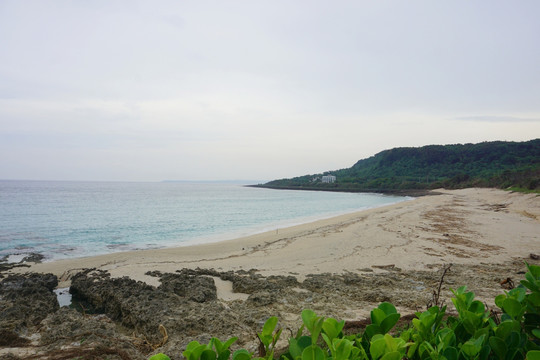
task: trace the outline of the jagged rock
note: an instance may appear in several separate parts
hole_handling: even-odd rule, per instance
[[[47,315],[56,311],[59,307],[56,296],[53,292],[58,283],[56,276],[49,274],[39,274],[31,273],[22,275],[10,275],[0,282],[0,328],[3,332],[3,346],[20,344],[26,342],[19,337],[32,332]]]
[[[56,300],[51,290],[56,286],[56,279],[50,275],[25,275],[11,276],[0,283],[0,340],[6,341],[0,357],[44,359],[77,358],[146,359],[156,352],[166,353],[174,360],[181,359],[181,353],[192,339],[206,344],[213,335],[223,341],[235,335],[240,339],[231,347],[233,351],[242,347],[255,353],[259,344],[256,335],[270,316],[278,316],[280,327],[295,331],[301,323],[300,314],[304,308],[311,308],[320,316],[351,320],[361,320],[359,316],[369,317],[369,311],[381,301],[388,301],[412,312],[423,307],[439,284],[441,275],[439,271],[373,272],[307,275],[301,284],[292,276],[261,276],[256,270],[219,272],[211,269],[182,270],[172,274],[153,272],[147,274],[158,277],[162,283],[158,288],[126,278],[112,278],[107,271],[86,270],[72,278],[73,301],[82,303],[83,314],[64,308],[54,312],[57,307]],[[500,293],[500,275],[520,279],[519,271],[523,271],[523,259],[517,259],[511,263],[499,264],[495,267],[491,264],[455,265],[445,278],[442,293],[448,299],[450,295],[449,284],[462,284],[464,277],[473,291],[489,300]],[[247,301],[240,300],[225,302],[215,298],[215,288],[209,276],[228,280],[250,295]],[[25,304],[25,297],[43,299],[42,292],[49,299],[46,303],[28,302],[26,307],[10,310],[16,303]],[[16,353],[7,356],[5,347],[21,347],[31,355]],[[168,332],[167,342],[162,332],[162,328]],[[103,315],[89,315],[93,311]],[[538,260],[528,260],[536,264]]]
[[[21,262],[26,262],[41,263],[44,258],[45,258],[44,255],[37,253],[29,253],[28,255],[23,258]]]
[[[298,280],[293,276],[271,276],[265,277],[258,273],[256,269],[245,270],[221,272],[211,269],[186,269],[178,270],[177,273],[186,275],[197,276],[205,275],[218,277],[225,281],[229,281],[233,283],[233,291],[239,293],[252,294],[256,292],[264,290],[269,291],[277,291],[284,288],[299,285]],[[157,276],[156,272],[148,272],[147,275],[152,275]]]
[[[202,276],[197,276],[181,273],[174,274],[168,273],[163,275],[160,277],[161,285],[157,288],[167,292],[171,292],[181,297],[201,303],[217,299],[217,291],[213,278]]]
[[[271,304],[275,302],[276,298],[275,294],[265,291],[262,291],[252,294],[248,297],[247,302],[252,304],[256,306],[266,306]]]
[[[40,345],[45,348],[47,353],[54,354],[60,348],[65,359],[67,355],[73,358],[96,358],[119,359],[146,359],[145,353],[152,351],[151,347],[142,340],[122,334],[118,331],[116,325],[105,315],[90,316],[82,314],[73,309],[64,307],[55,313],[48,316],[42,323]]]
[[[111,279],[107,272],[88,270],[74,276],[70,290],[74,302],[81,302],[86,309],[107,314],[110,318],[143,335],[153,344],[158,344],[164,339],[159,330],[160,325],[164,326],[168,333],[184,337],[193,337],[205,332],[209,332],[218,336],[230,333],[232,329],[237,327],[236,316],[216,300],[215,287],[213,280],[201,275],[198,280],[186,278],[182,275],[174,274],[161,274],[162,285],[157,288],[126,278]],[[178,295],[179,289],[188,289],[202,283],[205,288],[200,292],[190,289],[188,297]],[[178,284],[183,279],[187,282],[183,285]]]
[[[6,255],[0,258],[0,279],[2,279],[6,276],[5,273],[9,270],[20,267],[31,267],[26,263],[31,262],[38,263],[42,261],[44,257],[43,255],[36,253],[29,253],[23,258],[17,262],[7,262],[11,255]],[[15,255],[21,255],[20,253]]]

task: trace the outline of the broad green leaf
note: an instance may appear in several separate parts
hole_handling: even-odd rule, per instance
[[[458,354],[459,354],[456,348],[454,347],[447,347],[443,352],[443,356],[448,360],[458,360]]]
[[[261,341],[265,346],[267,348],[269,347],[273,340],[273,339],[272,335],[264,335],[263,333],[259,333],[258,336]]]
[[[395,314],[397,313],[397,310],[394,305],[388,302],[383,302],[377,307],[382,310],[386,315]]]
[[[476,356],[481,349],[481,347],[476,346],[473,342],[469,341],[468,341],[462,345],[461,350],[464,354],[466,354],[468,358],[472,358]]]
[[[514,348],[518,348],[520,345],[521,341],[521,337],[520,332],[515,331],[514,330],[506,340],[507,345],[509,349]]]
[[[391,335],[387,334],[385,334],[384,337],[386,344],[387,351],[397,351],[398,347],[396,341]]]
[[[479,315],[475,313],[469,311],[465,311],[462,313],[463,321],[463,325],[465,329],[469,334],[474,335],[477,330],[481,327],[482,321],[482,317]]]
[[[201,344],[197,341],[193,340],[195,341],[192,341],[186,346],[186,350],[183,352],[191,352],[197,348],[201,346]]]
[[[448,328],[445,328],[441,330],[436,334],[436,344],[438,345],[442,345],[442,349],[444,349],[455,344],[456,340],[456,338],[453,330]]]
[[[189,360],[199,360],[201,356],[202,353],[208,348],[207,345],[200,344],[193,349],[186,358]]]
[[[381,334],[381,330],[379,326],[376,324],[371,324],[367,326],[366,325],[365,334],[366,336],[367,334],[368,339],[372,339],[375,335],[380,334]]]
[[[384,311],[378,308],[376,308],[371,311],[371,320],[373,324],[380,325],[387,315],[386,314]]]
[[[412,319],[412,323],[414,327],[415,328],[419,331],[421,332],[422,331],[426,328],[425,327],[420,319],[414,318],[416,319]]]
[[[468,311],[478,314],[482,314],[485,312],[485,308],[483,303],[479,301],[473,301],[469,307]]]
[[[413,324],[419,331],[425,339],[429,338],[432,331],[432,327],[437,319],[437,313],[430,310],[422,313],[419,317],[419,319],[413,319]]]
[[[368,359],[367,355],[363,349],[363,348],[360,347],[360,348],[352,346],[351,353],[349,359],[356,360],[366,360]]]
[[[208,345],[209,348],[215,347],[216,351],[218,354],[222,352],[223,345],[221,341],[218,338],[212,337]]]
[[[397,351],[392,351],[394,352],[389,352],[385,354],[384,355],[381,359],[382,360],[401,360],[402,358],[402,357],[401,353]]]
[[[527,351],[526,359],[529,360],[540,360],[540,351],[538,350],[532,350],[528,352]]]
[[[416,351],[419,345],[419,342],[417,341],[415,342],[413,342],[411,346],[409,348],[407,352],[407,355],[409,359],[413,358]]]
[[[508,320],[499,324],[499,325],[495,331],[495,335],[499,338],[505,341],[507,337],[514,331],[515,331],[519,332],[521,328],[520,324],[518,321],[512,320]]]
[[[525,275],[526,280],[522,280],[521,283],[522,284],[526,287],[532,291],[539,291],[540,281],[540,274],[539,276],[540,271],[538,270],[540,267],[533,265],[528,265],[528,270],[529,270]]]
[[[359,355],[360,360],[368,360],[369,358],[367,353],[366,352],[366,351],[360,342],[359,341],[353,349],[352,354],[355,355]],[[355,358],[354,358],[352,359],[357,359]],[[360,350],[358,351],[355,350]]]
[[[408,342],[410,339],[412,342],[411,338],[413,334],[412,333],[413,329],[407,329],[409,330],[402,331],[399,336],[402,339],[406,342]]]
[[[272,335],[278,322],[278,318],[274,316],[272,316],[266,321],[263,327],[262,332],[263,335]]]
[[[455,296],[463,294],[466,292],[467,286],[462,286],[460,287],[456,290],[450,289]]]
[[[493,351],[497,356],[500,360],[504,360],[507,352],[508,350],[506,344],[502,339],[501,339],[497,337],[493,336],[489,338],[489,343]]]
[[[302,350],[306,348],[311,345],[312,345],[312,341],[311,337],[307,336],[303,336],[298,339],[298,344],[302,349]]]
[[[503,305],[503,310],[509,315],[514,318],[519,317],[517,316],[521,315],[522,307],[520,303],[516,300],[511,298],[508,298],[504,300]]]
[[[524,301],[526,294],[526,289],[522,287],[516,287],[508,292],[508,297],[510,297],[516,300],[521,303]]]
[[[298,339],[302,336],[303,331],[305,327],[305,323],[304,325],[303,323],[297,332],[295,338]]]
[[[401,314],[397,313],[393,313],[386,316],[386,318],[379,324],[382,333],[385,334],[392,329],[399,320]]]
[[[321,336],[327,345],[331,352],[332,350],[333,352],[333,345],[332,341],[325,333],[321,333]]]
[[[237,337],[233,337],[228,340],[222,345],[222,350],[228,349],[232,344],[238,340],[238,338]]]
[[[214,350],[206,349],[201,353],[200,358],[200,360],[215,360],[217,359],[217,355]]]
[[[324,352],[319,346],[315,345],[311,345],[305,349],[302,353],[302,360],[325,360],[326,356]]]
[[[301,348],[298,340],[294,338],[290,338],[289,341],[289,352],[293,359],[295,359],[298,357],[300,357],[304,348]],[[309,337],[310,341],[311,343],[311,339]]]
[[[534,306],[536,307],[540,307],[540,292],[534,292],[536,293],[531,293],[527,298],[528,302]]]
[[[482,335],[481,337],[477,339],[473,339],[466,342],[462,345],[461,349],[469,358],[473,358],[474,357],[479,353],[482,348],[482,345],[484,338]]]
[[[158,353],[149,358],[149,360],[170,360],[170,358],[166,355],[162,353]]]
[[[331,341],[338,336],[341,332],[345,323],[345,321],[338,322],[338,321],[332,318],[327,318],[329,319],[325,319],[322,325],[322,328],[325,334],[329,337]]]
[[[229,360],[230,356],[231,353],[229,349],[223,349],[218,355],[217,360]]]
[[[241,350],[238,350],[233,353],[233,357],[232,360],[251,360],[252,358],[252,354],[248,352],[248,351],[244,349],[239,349]]]
[[[503,304],[504,300],[508,297],[504,294],[501,294],[495,297],[495,303],[498,307],[502,309],[503,308]]]
[[[534,277],[537,279],[539,279],[540,277],[540,266],[535,265],[531,265],[527,264],[528,272],[529,273]]]
[[[477,359],[480,360],[488,360],[488,358],[491,352],[491,347],[488,345],[484,345],[481,349]]]
[[[316,342],[322,329],[323,321],[324,323],[324,318],[315,316],[317,315],[311,310],[307,309],[302,311],[302,318],[304,323],[306,327],[310,331],[313,343],[317,343]]]
[[[425,358],[429,355],[435,352],[435,350],[432,345],[428,342],[426,341],[422,341],[418,348],[418,352],[420,356],[420,358],[424,359]]]
[[[531,282],[526,280],[521,280],[520,283],[522,285],[528,289],[532,291],[538,292],[539,291],[539,287],[535,282]]]
[[[335,350],[334,359],[332,360],[345,360],[349,359],[353,346],[353,344],[350,340],[344,339],[334,339],[333,346]]]
[[[533,328],[532,333],[536,338],[540,339],[540,329],[534,329]]]
[[[467,292],[464,294],[465,296],[467,306],[467,310],[469,308],[473,301],[474,297],[475,296],[473,292]]]
[[[463,312],[468,310],[474,298],[474,294],[471,292],[465,292],[467,287],[463,286],[457,289],[457,291],[451,290],[454,293],[455,297],[451,298],[451,299],[459,314],[461,317]]]
[[[488,327],[483,327],[485,328],[481,328],[476,331],[473,336],[475,338],[479,338],[480,336],[484,336],[484,339],[488,339],[491,329]]]
[[[386,342],[384,336],[380,334],[376,334],[372,339],[370,343],[370,347],[369,349],[372,359],[376,360],[380,358],[385,352],[386,346]]]
[[[312,328],[314,323],[317,319],[317,315],[313,311],[309,309],[306,309],[302,311],[301,316],[304,324],[310,332]]]
[[[313,330],[311,333],[312,341],[313,344],[316,344],[318,337],[322,330],[322,327],[324,320],[325,319],[321,317],[316,321],[314,325]]]

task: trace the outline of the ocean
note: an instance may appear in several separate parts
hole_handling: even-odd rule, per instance
[[[15,259],[30,253],[42,254],[46,261],[97,255],[122,251],[180,246],[230,239],[285,227],[356,211],[404,201],[409,198],[376,194],[310,191],[276,190],[247,187],[240,183],[180,182],[99,182],[37,181],[7,181],[0,181],[0,258]]]

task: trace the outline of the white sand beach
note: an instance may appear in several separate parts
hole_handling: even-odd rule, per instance
[[[113,277],[127,276],[156,286],[156,278],[144,274],[148,271],[172,272],[184,268],[212,268],[219,271],[256,269],[263,275],[294,275],[301,280],[306,274],[356,272],[365,270],[382,271],[386,267],[395,267],[404,270],[422,270],[448,263],[467,264],[490,263],[501,263],[517,258],[528,257],[530,253],[540,253],[540,197],[535,194],[515,193],[501,190],[472,188],[461,190],[438,190],[439,195],[427,196],[389,206],[353,213],[288,228],[279,229],[251,236],[209,244],[152,250],[145,250],[35,264],[28,268],[20,268],[12,270],[18,272],[51,272],[60,278],[60,287],[69,286],[69,280],[74,273],[85,268],[96,268],[109,271]]]

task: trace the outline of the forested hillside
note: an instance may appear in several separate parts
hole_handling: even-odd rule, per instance
[[[416,148],[405,147],[386,150],[366,159],[360,160],[350,168],[286,179],[275,180],[260,186],[274,188],[331,190],[338,191],[382,191],[444,188],[460,188],[476,186],[505,188],[512,187],[533,190],[540,190],[540,138],[525,142],[485,142],[476,144],[432,145]],[[323,175],[334,175],[337,179],[331,183],[322,183]]]

